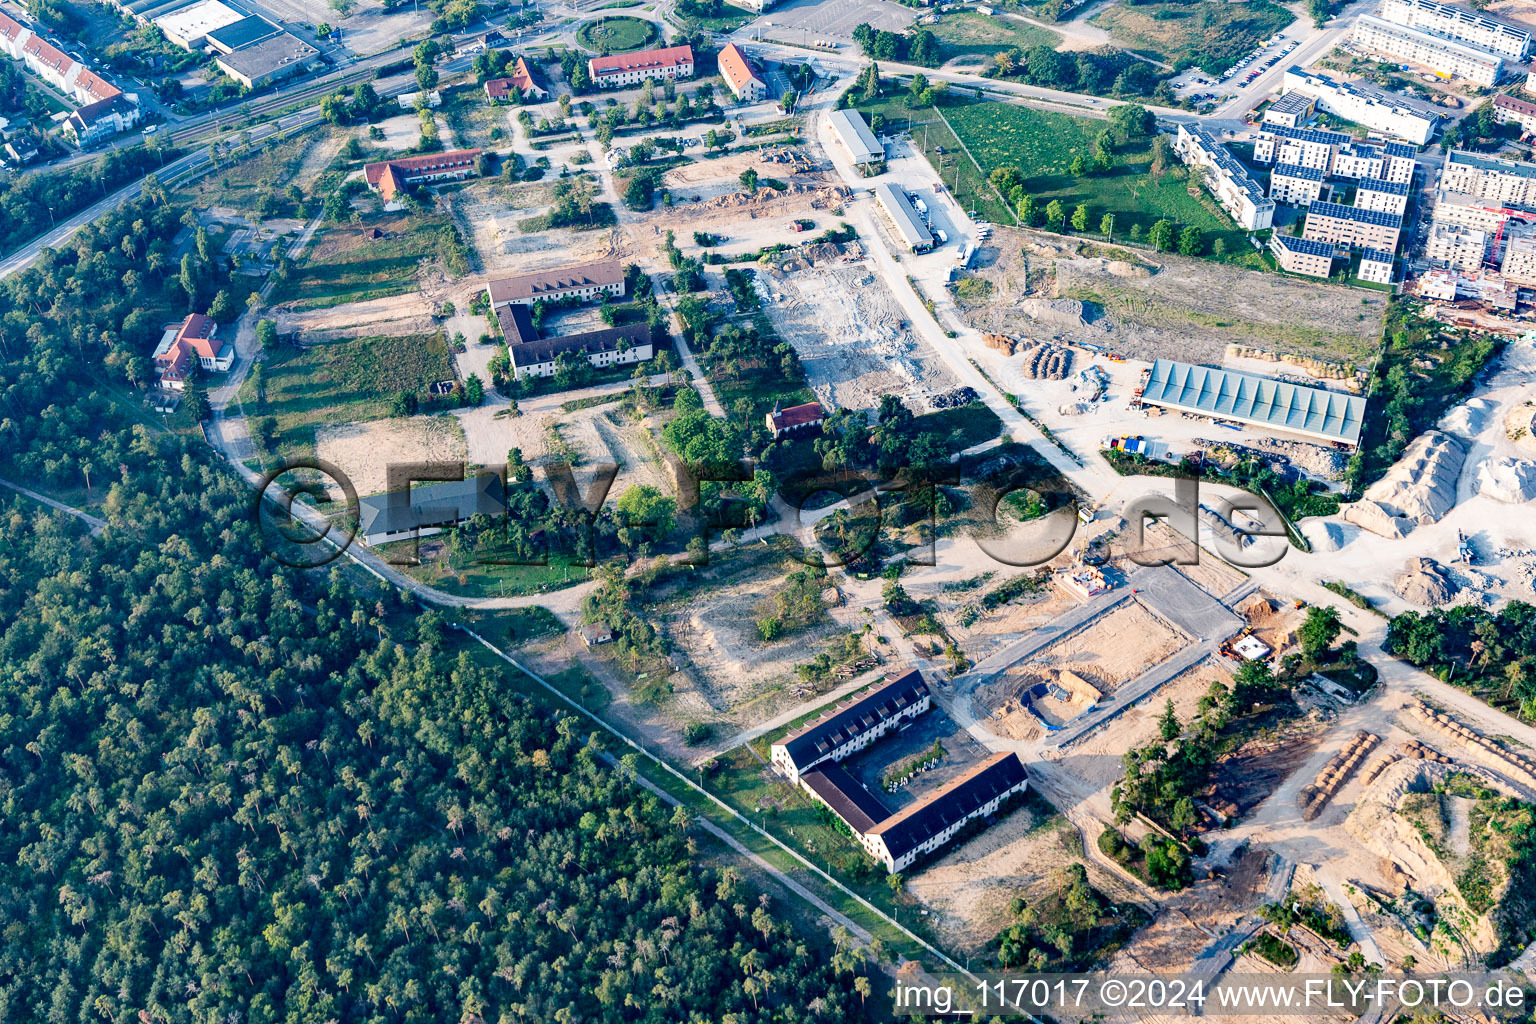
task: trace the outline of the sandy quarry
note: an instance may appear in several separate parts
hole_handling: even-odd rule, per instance
[[[940,356],[915,334],[890,289],[865,265],[805,270],[773,278],[767,283],[773,299],[765,308],[778,333],[796,347],[820,402],[831,408],[874,409],[884,394],[898,394],[918,409],[930,409],[934,398],[957,390],[959,382],[943,363]]]
[[[449,462],[466,459],[466,448],[463,432],[452,416],[418,416],[405,419],[389,419],[333,425],[316,425],[316,450],[319,458],[335,464],[349,476],[360,497],[384,492],[387,488],[387,466],[427,462]]]
[[[1033,714],[1025,708],[1020,698],[1027,690],[1042,683],[1053,685],[1070,697],[1063,699],[1047,695],[1035,703],[1035,713],[1053,725],[1060,725],[1085,712],[1097,701],[1094,691],[1103,696],[1179,650],[1187,643],[1183,635],[1166,625],[1140,605],[1130,601],[1084,629],[1069,636],[1007,670],[996,681],[977,688],[975,702],[993,714],[987,728],[1007,737],[1024,740],[1038,738],[1042,731]]]

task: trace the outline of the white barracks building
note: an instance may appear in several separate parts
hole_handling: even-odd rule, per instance
[[[1491,51],[1514,61],[1524,60],[1530,50],[1532,37],[1529,32],[1486,15],[1431,0],[1385,0],[1379,14],[1385,20],[1467,43]]]

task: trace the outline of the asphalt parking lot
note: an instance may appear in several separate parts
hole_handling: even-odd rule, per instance
[[[886,0],[795,0],[782,6],[773,8],[753,26],[763,29],[763,35],[794,43],[829,38],[851,43],[853,29],[861,23],[868,23],[874,28],[895,31],[903,30],[914,22],[917,13],[912,9]]]

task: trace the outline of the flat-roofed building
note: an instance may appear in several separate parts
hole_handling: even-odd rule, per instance
[[[1370,143],[1352,141],[1336,149],[1331,173],[1333,177],[1349,179],[1375,179],[1411,185],[1416,167],[1416,150],[1408,144],[1391,142]]]
[[[1145,404],[1216,418],[1233,420],[1326,442],[1357,446],[1366,408],[1366,398],[1322,388],[1293,384],[1243,372],[1159,359],[1154,362],[1142,399]]]
[[[220,53],[227,54],[283,33],[283,29],[258,15],[250,15],[240,20],[208,31],[205,38],[208,47]]]
[[[1369,248],[1386,252],[1395,252],[1401,229],[1401,217],[1393,214],[1330,202],[1313,204],[1308,211],[1303,236],[1308,239],[1334,245],[1355,248]]]
[[[880,183],[875,188],[876,199],[903,245],[911,252],[926,252],[933,247],[933,236],[908,199],[905,192],[888,183]]]
[[[254,89],[263,87],[295,75],[307,69],[319,55],[319,51],[308,43],[287,32],[281,32],[230,52],[221,54],[214,61],[224,73],[248,88]]]
[[[721,50],[717,59],[718,69],[735,98],[743,102],[755,102],[767,98],[768,84],[754,63],[742,49],[734,43],[728,43]]]
[[[619,88],[638,85],[649,79],[662,80],[681,80],[693,77],[695,68],[693,51],[690,46],[685,45],[595,57],[588,60],[589,75],[598,88]]]
[[[1316,109],[1364,126],[1374,131],[1420,146],[1430,141],[1437,131],[1440,117],[1404,105],[1388,94],[1380,93],[1360,84],[1339,82],[1326,75],[1307,71],[1298,66],[1291,66],[1286,72],[1282,87],[1286,90],[1282,100],[1295,96],[1304,96],[1315,102]]]
[[[834,136],[846,151],[854,165],[864,171],[883,163],[886,158],[884,147],[875,136],[859,111],[850,108],[832,111],[828,117]]]
[[[1276,202],[1305,207],[1320,199],[1325,175],[1321,170],[1294,165],[1282,164],[1276,166],[1271,175],[1269,197]]]
[[[1288,127],[1278,124],[1267,124],[1259,127],[1254,144],[1254,162],[1263,165],[1292,165],[1318,170],[1326,176],[1332,173],[1334,155],[1338,149],[1351,141],[1351,137],[1345,134],[1316,128]]]
[[[1383,19],[1448,38],[1456,39],[1499,54],[1514,61],[1522,61],[1531,48],[1531,34],[1527,31],[1483,13],[1471,11],[1434,0],[1385,0],[1379,13]]]
[[[1357,207],[1391,213],[1401,216],[1405,214],[1410,190],[1408,183],[1386,181],[1378,179],[1362,179],[1357,182],[1354,203]]]
[[[1506,281],[1527,285],[1536,284],[1536,232],[1526,230],[1505,240],[1503,256],[1500,265],[1500,271]]]
[[[867,851],[891,873],[904,871],[921,857],[934,852],[954,839],[955,835],[970,822],[996,812],[1010,797],[1027,789],[1028,775],[1016,753],[1008,751],[991,755],[948,784],[875,825],[861,840]]]
[[[1494,116],[1499,123],[1516,124],[1520,127],[1522,135],[1536,134],[1536,104],[1509,94],[1502,93],[1495,96],[1493,102]]]
[[[1287,272],[1319,278],[1327,278],[1331,275],[1333,263],[1338,251],[1334,246],[1276,232],[1270,236],[1269,246],[1280,267]]]
[[[209,32],[234,24],[249,16],[249,12],[222,0],[197,0],[195,2],[155,18],[153,22],[170,41],[190,51],[203,47]]]
[[[1295,128],[1305,124],[1314,114],[1316,103],[1314,98],[1303,93],[1292,91],[1284,94],[1272,102],[1264,112],[1263,123]]]
[[[914,670],[883,682],[868,692],[834,709],[784,737],[770,746],[770,763],[776,771],[798,786],[804,774],[825,763],[837,762],[869,745],[929,709],[932,703],[931,695],[920,673]]]
[[[1425,238],[1424,259],[1464,271],[1475,271],[1481,268],[1487,253],[1489,238],[1484,232],[1447,225],[1434,225]]]
[[[487,296],[493,310],[511,304],[529,304],[574,299],[582,301],[596,300],[605,293],[617,299],[625,294],[625,278],[623,265],[616,259],[556,268],[503,278],[492,279],[487,285]]]
[[[1454,149],[1446,157],[1439,186],[1445,191],[1464,194],[1505,206],[1536,208],[1536,164],[1501,159]]]
[[[1357,276],[1360,280],[1385,285],[1391,285],[1393,276],[1394,258],[1392,254],[1369,249],[1362,250]]]
[[[1249,230],[1261,230],[1272,226],[1275,205],[1241,163],[1203,127],[1180,122],[1174,144],[1175,153],[1188,165],[1208,170],[1205,181],[1218,201],[1239,225]]]
[[[1496,85],[1505,74],[1504,58],[1490,50],[1391,22],[1372,15],[1361,15],[1356,21],[1351,40],[1361,48],[1426,68],[1443,77],[1464,79],[1477,85],[1488,87]]]
[[[1509,219],[1526,220],[1536,218],[1536,214],[1479,197],[1441,189],[1436,192],[1430,215],[1433,223],[1464,227],[1496,234]]]

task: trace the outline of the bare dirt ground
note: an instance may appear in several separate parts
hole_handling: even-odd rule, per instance
[[[430,303],[418,292],[408,293],[318,309],[296,311],[281,306],[275,307],[267,313],[274,321],[280,334],[302,333],[309,342],[329,341],[344,338],[389,335],[414,335],[437,330]]]
[[[1143,254],[1097,247],[1117,259],[1079,256],[1077,243],[1042,233],[999,226],[978,274],[995,285],[993,302],[965,311],[966,318],[976,329],[1094,344],[1135,359],[1173,358],[1196,363],[1220,363],[1229,344],[1365,366],[1379,341],[1386,300],[1375,293],[1321,287],[1293,279],[1209,261],[1159,254]],[[1033,300],[1071,298],[1084,303],[1083,316]],[[1027,250],[1028,284],[1024,279]]]
[[[383,493],[387,486],[385,473],[388,466],[435,461],[456,461],[465,459],[466,449],[463,431],[451,416],[419,416],[406,419],[392,419],[334,425],[316,425],[316,450],[319,458],[337,465],[350,477],[360,496]]]
[[[828,408],[874,409],[884,394],[900,395],[919,409],[929,409],[934,398],[957,389],[959,382],[933,350],[915,334],[890,289],[865,265],[804,270],[781,276],[773,274],[769,287],[775,299],[765,307],[778,333],[794,345],[806,368],[811,387]]]
[[[1259,591],[1239,603],[1236,609],[1247,621],[1255,636],[1277,653],[1282,652],[1294,642],[1295,633],[1305,618],[1305,610],[1294,608],[1290,602],[1279,601],[1263,591]]]
[[[1104,696],[1185,646],[1186,638],[1158,620],[1138,603],[1124,604],[1091,626],[1056,643],[1010,669],[992,683],[977,688],[975,701],[994,716],[988,727],[1012,739],[1036,739],[1042,731],[1035,714],[1053,725],[1061,725],[1090,709],[1098,699],[1079,685],[1084,681]],[[1047,696],[1033,702],[1034,714],[1024,705],[1025,692],[1041,683],[1052,684],[1073,695],[1067,700]]]
[[[510,416],[504,403],[487,404],[477,408],[455,410],[465,434],[469,462],[485,465],[505,462],[509,448],[519,448],[527,464],[536,467],[566,460],[573,465],[575,478],[586,494],[595,465],[615,464],[620,468],[608,495],[613,501],[631,486],[644,484],[656,487],[666,494],[674,493],[670,478],[641,434],[650,428],[627,417],[616,402],[567,412],[560,407],[568,396],[557,394],[519,402],[520,415]]]
[[[1261,901],[1267,874],[1268,853],[1261,848],[1251,847],[1231,864],[1226,875],[1211,879],[1200,879],[1189,889],[1161,896],[1159,911],[1152,924],[1138,932],[1110,964],[1110,971],[1131,971],[1176,972],[1188,969],[1195,957],[1217,934],[1230,926],[1233,918],[1255,908]]]
[[[629,255],[622,232],[607,229],[587,230],[555,229],[539,232],[522,232],[518,222],[546,213],[554,201],[552,181],[524,183],[495,178],[477,180],[446,194],[457,221],[471,240],[487,273],[527,273],[551,267],[612,258],[626,260]]]
[[[952,621],[956,616],[944,616],[945,595],[939,595],[940,614],[956,641],[973,661],[979,661],[1004,644],[1052,620],[1079,602],[1062,588],[1052,585],[1040,594],[1011,602],[979,618],[968,627]]]
[[[863,625],[859,609],[829,606],[825,619],[772,642],[763,642],[756,632],[757,606],[777,592],[787,569],[784,564],[771,564],[733,579],[723,579],[706,593],[698,593],[683,606],[670,611],[666,626],[673,640],[685,651],[714,710],[745,726],[770,718],[785,706],[813,697],[817,689],[797,678],[794,667],[810,660],[831,638]]]
[[[1323,723],[1310,716],[1303,716],[1250,740],[1237,750],[1220,758],[1213,772],[1212,782],[1203,795],[1204,800],[1229,815],[1235,806],[1238,817],[1245,816],[1271,794],[1307,760],[1322,742],[1327,731]]]
[[[980,954],[1013,919],[1008,907],[1014,898],[1039,899],[1053,890],[1055,873],[1069,861],[1082,859],[1081,837],[1066,818],[1056,815],[1044,818],[1023,807],[962,846],[957,847],[909,879],[906,890],[928,910],[946,948]]]
[[[382,144],[388,149],[408,149],[415,146],[420,140],[421,124],[419,115],[411,111],[402,111],[401,113],[376,122],[385,137]]]
[[[684,188],[674,194],[675,204],[671,209],[661,206],[649,213],[636,216],[631,231],[640,242],[641,252],[653,260],[660,259],[665,230],[674,230],[677,244],[692,255],[697,247],[691,248],[693,231],[707,232],[723,239],[717,251],[728,254],[749,253],[786,240],[807,240],[828,229],[837,227],[842,219],[843,190],[801,178],[791,179],[792,191],[781,192],[761,187],[755,196],[748,197],[738,185],[713,189],[713,198],[706,198],[708,187]],[[814,226],[802,235],[787,230],[791,221],[799,219],[811,220]],[[785,174],[782,169],[762,172],[766,176]]]
[[[1176,714],[1185,722],[1192,717],[1199,699],[1208,692],[1213,681],[1229,686],[1231,677],[1224,667],[1212,659],[1205,659],[1160,688],[1155,696],[1122,713],[1085,739],[1073,745],[1069,756],[1070,771],[1097,790],[1113,784],[1122,774],[1120,758],[1125,752],[1150,742],[1158,735],[1157,721],[1169,700],[1173,702]]]

